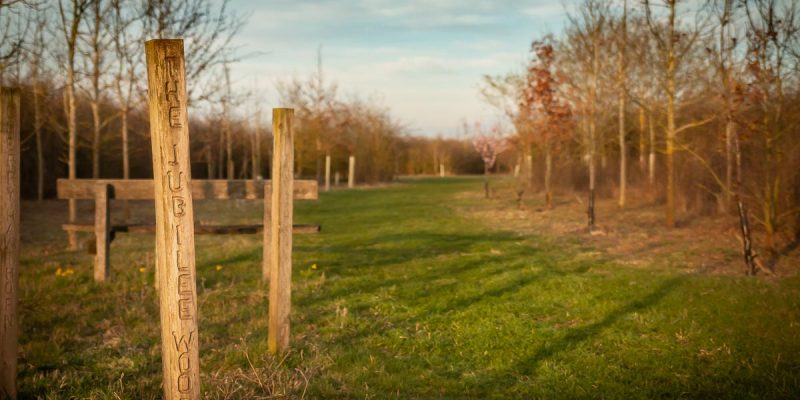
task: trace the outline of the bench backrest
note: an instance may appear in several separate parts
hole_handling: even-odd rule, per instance
[[[96,185],[102,183],[113,185],[113,199],[136,200],[152,200],[154,196],[154,184],[152,179],[57,179],[57,198],[62,199],[94,199]],[[271,180],[218,180],[196,179],[190,181],[193,199],[260,199],[264,197],[264,185],[271,186]],[[294,180],[294,199],[313,200],[318,199],[318,183],[314,180]]]

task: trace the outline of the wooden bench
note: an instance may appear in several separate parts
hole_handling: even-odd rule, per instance
[[[94,246],[89,246],[90,253],[95,254],[94,271],[95,280],[104,282],[108,273],[110,244],[118,232],[155,233],[154,223],[131,223],[115,224],[111,223],[110,200],[154,200],[154,181],[150,179],[135,179],[131,180],[115,179],[58,179],[57,184],[57,199],[95,200],[95,215],[93,223],[79,223],[72,221],[61,226],[64,231],[94,233],[95,237]],[[215,200],[236,199],[264,199],[264,213],[270,212],[271,200],[265,194],[271,191],[270,180],[191,180],[191,187],[193,200],[211,199]],[[264,224],[232,225],[195,224],[195,234],[254,234],[263,233]],[[318,183],[313,180],[295,180],[294,185],[294,198],[301,200],[318,200]],[[313,233],[321,231],[318,224],[293,225],[293,233]],[[269,235],[264,235],[265,248],[269,246]]]

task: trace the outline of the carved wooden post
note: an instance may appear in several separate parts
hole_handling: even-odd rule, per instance
[[[272,195],[271,184],[264,184],[264,199],[263,228],[262,261],[262,278],[265,282],[269,280],[272,258],[272,228],[271,230],[272,222]]]
[[[183,40],[160,40],[146,41],[150,125],[153,162],[156,214],[156,267],[159,278],[160,315],[165,399],[199,399],[200,387],[196,296],[194,230],[189,151],[189,140]]]
[[[274,137],[272,179],[271,208],[271,261],[269,303],[268,349],[272,354],[282,353],[288,348],[290,333],[290,320],[292,255],[293,186],[293,109],[279,108],[273,110],[273,129]]]
[[[20,94],[18,89],[2,88],[0,92],[0,321],[0,398],[7,397],[15,400],[17,396],[16,382],[18,347],[18,278],[20,229],[20,205],[19,194],[20,176],[19,171],[20,149]]]
[[[355,179],[354,175],[355,173],[355,157],[351,155],[349,158],[348,182],[348,188],[352,188],[354,187]]]
[[[331,175],[330,177],[331,167],[331,159],[330,155],[326,155],[325,158],[325,190],[326,192],[330,190],[330,181]]]
[[[95,190],[95,221],[96,253],[94,263],[94,280],[97,282],[104,282],[107,277],[109,269],[109,250],[111,231],[110,204],[111,192],[112,187],[108,184],[98,184]]]

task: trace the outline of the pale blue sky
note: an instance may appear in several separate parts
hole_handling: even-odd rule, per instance
[[[263,54],[249,58],[235,66],[233,70],[237,85],[258,88],[265,101],[265,108],[279,106],[274,84],[279,79],[309,76],[316,68],[317,46],[323,46],[323,64],[325,76],[337,82],[341,93],[357,93],[378,98],[412,133],[423,135],[455,135],[462,119],[489,121],[498,113],[479,99],[478,85],[483,74],[497,74],[520,68],[527,58],[530,41],[547,33],[561,31],[565,21],[564,5],[558,1],[413,0],[409,1],[373,0],[327,1],[297,0],[231,0],[235,11],[248,17],[248,23],[236,41],[243,53],[258,52]]]

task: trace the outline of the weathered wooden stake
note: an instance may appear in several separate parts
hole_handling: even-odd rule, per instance
[[[269,303],[268,350],[274,354],[282,353],[288,349],[290,334],[290,326],[292,255],[293,186],[293,109],[279,108],[273,110],[273,129],[274,137],[272,179],[271,236],[271,261]]]
[[[16,377],[17,373],[18,339],[18,287],[20,231],[20,196],[19,192],[20,180],[19,164],[20,156],[20,91],[14,88],[1,88],[0,93],[0,398],[6,397],[12,399],[17,399]]]
[[[268,185],[264,185],[264,198],[263,225],[262,262],[262,278],[265,282],[269,280],[272,260],[272,222],[272,184]]]
[[[94,279],[97,283],[106,281],[109,269],[109,247],[111,239],[110,200],[112,187],[108,184],[98,184],[95,190],[95,223],[96,253],[94,263]]]
[[[165,399],[200,399],[200,373],[199,369],[195,261],[194,230],[189,151],[189,140],[183,40],[160,39],[146,42],[151,141],[152,147],[156,212],[156,266],[159,277],[159,288],[163,370]]]
[[[352,188],[354,187],[355,179],[355,157],[350,155],[349,160],[348,181],[348,188]]]
[[[330,177],[331,167],[331,159],[330,155],[326,155],[325,160],[325,190],[326,192],[330,190],[330,181],[331,175]]]

